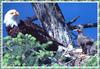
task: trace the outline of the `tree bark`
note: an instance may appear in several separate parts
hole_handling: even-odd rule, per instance
[[[57,40],[55,41],[57,41],[62,44],[63,44],[66,48],[71,41],[70,34],[68,27],[65,25],[65,20],[58,5],[59,4],[53,3],[35,3],[31,5],[35,6],[33,7],[36,13],[37,17],[41,22],[44,29],[47,31],[50,36],[51,37],[55,39]]]

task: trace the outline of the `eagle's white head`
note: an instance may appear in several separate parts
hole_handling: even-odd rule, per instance
[[[19,12],[14,9],[11,9],[13,10],[9,10],[5,15],[4,18],[4,22],[6,25],[7,26],[11,26],[11,27],[15,26],[19,26],[18,25],[20,22],[19,18],[18,20]]]

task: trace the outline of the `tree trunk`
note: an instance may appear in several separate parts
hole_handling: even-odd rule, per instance
[[[35,3],[31,4],[35,7],[33,7],[39,20],[41,21],[43,28],[47,31],[51,38],[52,37],[53,38],[58,42],[62,44],[66,47],[70,44],[68,43],[71,43],[70,33],[68,28],[65,24],[65,20],[57,3]]]

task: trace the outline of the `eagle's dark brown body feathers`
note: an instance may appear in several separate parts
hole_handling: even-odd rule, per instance
[[[54,44],[50,45],[49,49],[51,50],[55,50],[54,51],[58,49],[58,45],[63,45],[61,44],[53,39],[54,38],[51,38],[45,30],[36,24],[35,24],[31,22],[29,21],[31,20],[28,20],[24,21],[20,20],[20,24],[19,22],[18,27],[16,26],[11,27],[11,26],[6,27],[6,29],[8,33],[8,35],[13,36],[11,37],[16,37],[18,34],[20,32],[24,34],[29,34],[33,36],[38,40],[36,41],[40,41],[40,43],[45,43],[49,41],[53,41],[53,43]]]

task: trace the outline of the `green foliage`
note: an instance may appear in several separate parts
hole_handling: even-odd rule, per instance
[[[16,38],[12,38],[9,36],[5,37],[3,40],[3,66],[34,66],[32,65],[37,66],[40,64],[39,60],[40,61],[42,61],[42,59],[46,58],[51,57],[53,56],[53,52],[52,51],[48,51],[44,49],[46,48],[51,44],[53,43],[50,41],[46,43],[42,44],[40,44],[37,40],[36,42],[36,38],[31,36],[32,35],[25,34],[27,35],[24,35],[20,33],[19,34]],[[41,66],[43,63],[41,62]]]
[[[96,56],[90,57],[86,62],[85,64],[84,62],[84,66],[97,66],[98,65],[98,61],[97,58],[98,60],[97,54]]]

